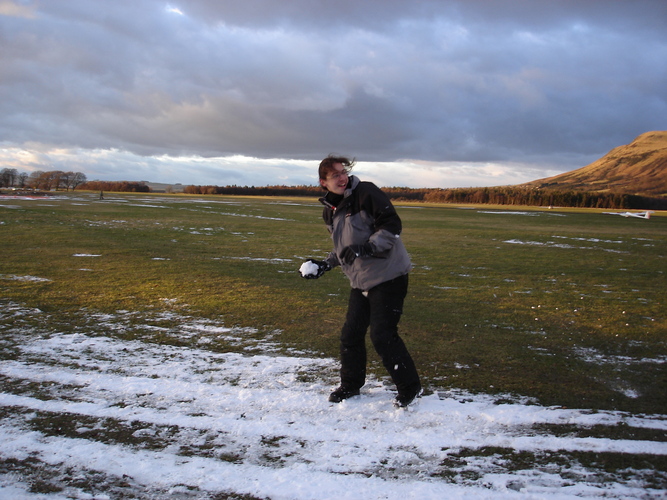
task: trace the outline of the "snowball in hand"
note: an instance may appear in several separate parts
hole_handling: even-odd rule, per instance
[[[319,267],[318,265],[311,261],[305,261],[301,266],[299,270],[302,276],[306,276],[315,275],[318,273]]]

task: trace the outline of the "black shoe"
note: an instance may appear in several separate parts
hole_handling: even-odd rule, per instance
[[[401,392],[395,397],[394,405],[399,408],[404,408],[411,404],[416,398],[421,397],[422,391],[421,386],[417,386],[416,390],[413,390],[401,393]]]
[[[330,394],[329,398],[329,402],[338,403],[344,400],[360,394],[359,389],[355,389],[341,386],[335,390]]]

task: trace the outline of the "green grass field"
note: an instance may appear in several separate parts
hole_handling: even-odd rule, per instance
[[[667,414],[667,310],[665,306],[667,217],[655,216],[648,221],[604,215],[598,211],[534,210],[512,207],[458,207],[397,204],[404,226],[403,238],[414,264],[401,330],[429,390],[461,389],[561,406]],[[70,193],[43,200],[0,199],[0,304],[16,303],[42,309],[63,332],[76,331],[95,314],[129,311],[138,315],[168,310],[203,318],[222,318],[227,326],[253,327],[252,335],[278,340],[283,347],[337,358],[339,330],[344,319],[349,283],[338,269],[317,280],[302,280],[296,272],[304,258],[325,256],[331,245],[315,199],[254,198],[116,194]],[[118,336],[150,336],[153,341],[175,342],[173,338],[159,339],[159,330],[140,332],[125,328]],[[371,370],[383,377],[383,369],[373,352]],[[222,342],[209,347],[222,351],[236,349]]]

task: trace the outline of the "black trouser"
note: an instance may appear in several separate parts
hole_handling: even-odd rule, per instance
[[[341,386],[355,389],[360,388],[365,384],[366,368],[366,355],[365,334],[370,325],[370,337],[374,347],[400,393],[409,393],[419,387],[420,381],[413,361],[403,341],[398,334],[398,326],[408,288],[408,275],[404,275],[383,283],[365,293],[358,289],[352,289],[350,293],[347,315],[341,334]]]

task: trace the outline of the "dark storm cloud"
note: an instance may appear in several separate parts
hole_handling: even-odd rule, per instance
[[[287,0],[279,2],[272,0],[256,0],[248,2],[222,2],[215,0],[196,0],[178,5],[192,15],[198,17],[202,22],[215,23],[221,22],[255,27],[280,25],[313,26],[318,30],[337,29],[341,26],[375,30],[380,29],[390,29],[397,24],[413,20],[418,22],[434,18],[446,18],[461,24],[496,26],[507,25],[533,29],[547,29],[552,26],[577,22],[593,22],[602,25],[645,30],[650,29],[663,30],[667,7],[664,2],[653,0],[624,1],[614,0],[563,0],[551,1],[529,0],[476,0],[454,1],[432,0],[386,0],[378,1],[340,0],[335,2],[304,0]]]
[[[437,162],[516,162],[565,170],[579,167],[645,131],[667,128],[667,3],[663,1],[415,1],[391,0],[334,2],[253,0],[232,3],[209,0],[172,1],[0,0],[0,148],[76,148],[80,150],[118,150],[140,155],[314,159],[333,151],[352,154],[367,161],[422,160]]]

